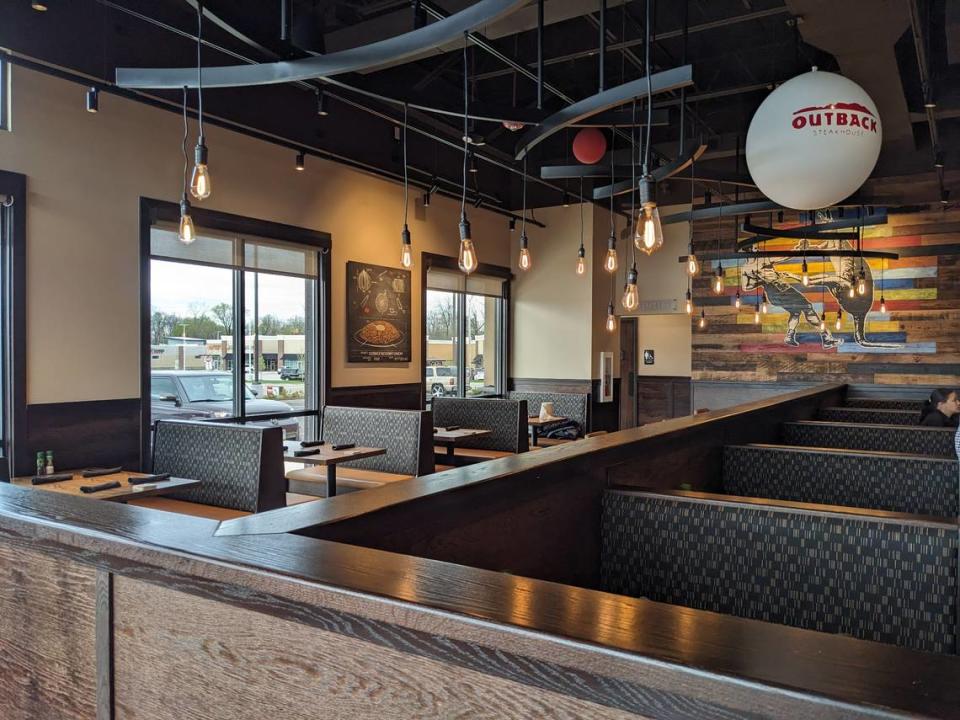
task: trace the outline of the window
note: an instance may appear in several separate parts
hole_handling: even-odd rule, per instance
[[[0,56],[0,131],[6,130],[10,130],[11,96],[11,86],[9,62]]]
[[[186,246],[178,241],[176,226],[170,218],[176,207],[156,202],[145,248],[149,311],[145,321],[149,345],[149,368],[145,372],[145,393],[150,395],[149,422],[172,418],[246,422],[281,426],[287,439],[315,437],[325,381],[324,341],[326,299],[320,295],[329,291],[321,276],[330,239],[305,230],[309,245],[289,240],[295,229],[194,209],[197,241]],[[279,229],[282,240],[266,235],[274,228]]]
[[[501,395],[506,391],[505,370],[508,365],[506,355],[505,331],[509,300],[509,271],[503,268],[499,276],[475,274],[468,276],[450,268],[450,259],[425,255],[426,268],[424,307],[425,349],[425,393],[427,398],[450,395],[459,397]]]
[[[26,321],[25,279],[26,235],[25,201],[26,197],[26,177],[20,174],[0,171],[0,460],[13,476],[30,473],[34,468],[33,449],[26,441],[25,329]]]

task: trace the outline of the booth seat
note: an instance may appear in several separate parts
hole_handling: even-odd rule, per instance
[[[958,530],[956,522],[935,521],[916,516],[695,493],[607,490],[602,501],[601,590],[747,618],[881,642],[923,651],[953,654],[957,652],[957,568]]]
[[[527,400],[492,398],[459,398],[437,397],[432,400],[433,422],[438,428],[456,425],[467,428],[486,429],[493,431],[487,436],[467,439],[455,451],[455,455],[491,459],[529,451],[529,442],[527,430]],[[435,451],[442,454],[445,449],[439,448]]]
[[[511,391],[507,394],[510,399],[526,400],[529,412],[533,415],[538,415],[542,404],[551,401],[554,405],[554,414],[576,422],[579,426],[578,437],[583,437],[589,430],[590,394],[571,393],[529,392]],[[545,437],[541,436],[538,440],[538,445],[547,446],[571,441],[567,439]]]
[[[169,473],[173,476],[200,480],[200,485],[165,497],[133,499],[129,504],[221,520],[283,507],[285,503],[285,482],[283,473],[282,428],[192,421],[168,420],[157,422],[154,436],[152,470],[156,473]]]

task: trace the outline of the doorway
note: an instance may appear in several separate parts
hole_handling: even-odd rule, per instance
[[[619,326],[620,332],[620,377],[619,430],[636,427],[637,421],[637,349],[638,345],[637,328],[637,319],[633,317],[625,317],[620,320]]]

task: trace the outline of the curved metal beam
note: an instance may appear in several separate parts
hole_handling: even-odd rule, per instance
[[[524,135],[518,143],[515,157],[517,161],[522,160],[532,148],[557,132],[592,116],[623,104],[637,97],[646,95],[648,91],[648,77],[643,77],[599,93],[567,106],[544,120],[541,124]],[[652,92],[656,94],[692,85],[692,66],[686,65],[653,74],[649,79]]]
[[[746,222],[741,225],[741,231],[772,238],[819,240],[856,240],[860,237],[858,232],[833,232],[823,231],[814,225],[802,226],[780,229],[757,226]]]
[[[468,8],[445,19],[405,34],[374,43],[331,54],[295,60],[244,66],[226,66],[203,68],[203,84],[205,88],[217,88],[275,84],[313,79],[375,68],[385,64],[413,58],[438,46],[455,40],[471,29],[496,21],[525,5],[527,0],[481,0]],[[117,68],[116,81],[119,86],[136,88],[169,89],[197,86],[197,68]]]
[[[709,207],[662,216],[661,221],[662,225],[672,224],[694,220],[702,220],[722,216],[744,215],[749,213],[783,209],[781,205],[769,200],[722,205],[717,204]]]
[[[714,260],[740,260],[754,258],[801,258],[805,257],[809,260],[816,260],[822,258],[841,258],[846,257],[874,259],[888,259],[895,260],[900,258],[898,253],[882,251],[871,251],[841,250],[827,251],[812,249],[805,253],[801,250],[790,249],[774,250],[732,253],[728,252],[718,254],[712,253],[701,258],[705,262],[710,262]],[[686,263],[688,256],[680,256],[678,259],[680,263]]]
[[[655,169],[651,173],[656,181],[663,181],[681,172],[688,167],[705,152],[708,146],[703,143],[690,147],[674,160]],[[609,185],[593,188],[593,199],[598,200],[627,193],[632,190],[632,178]],[[627,169],[628,175],[631,170]]]

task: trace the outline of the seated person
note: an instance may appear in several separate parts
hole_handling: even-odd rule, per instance
[[[930,398],[926,400],[921,411],[920,425],[928,427],[954,427],[953,418],[957,417],[960,407],[956,391],[944,389],[936,389],[931,394]]]

